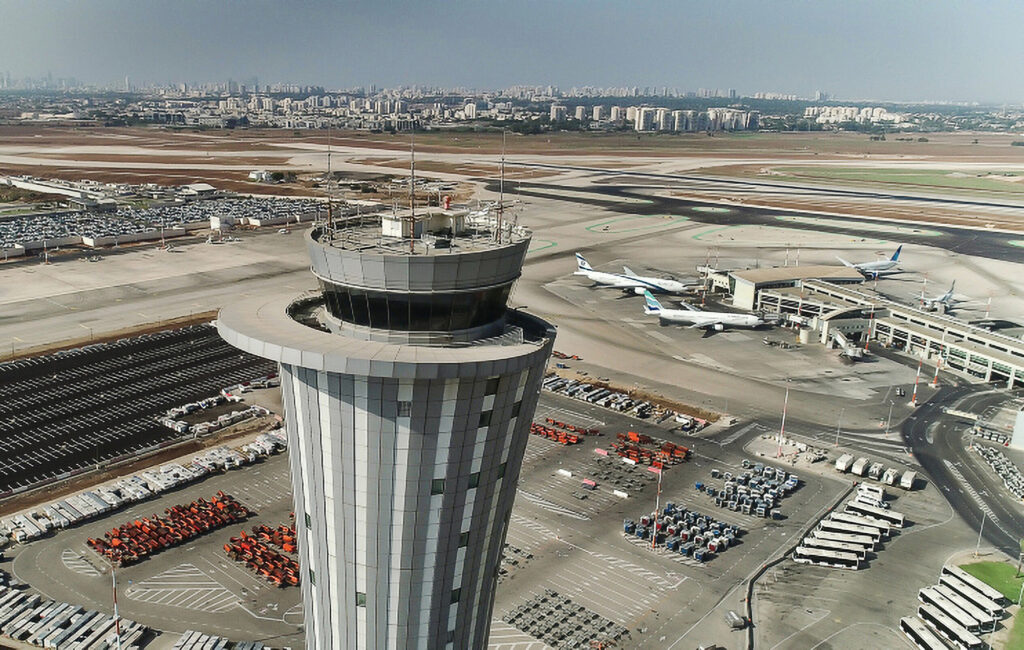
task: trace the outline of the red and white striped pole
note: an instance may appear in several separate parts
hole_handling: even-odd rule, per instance
[[[933,388],[938,386],[938,377],[942,362],[941,352],[937,360],[935,371],[932,383]]]
[[[911,402],[913,406],[917,406],[917,398],[918,386],[920,378],[923,362],[923,358],[919,359],[919,364],[915,381],[914,389]]]
[[[663,468],[656,468],[658,476],[658,485],[656,495],[656,504],[655,517],[653,529],[651,532],[652,536],[652,544],[651,546],[652,550],[656,548],[656,542],[658,531],[657,527],[658,525],[658,521],[661,517],[660,506],[661,482]]]

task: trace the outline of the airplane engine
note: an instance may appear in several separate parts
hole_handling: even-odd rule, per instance
[[[633,290],[634,294],[639,295],[643,295],[645,290],[647,290],[643,287],[634,287]]]
[[[713,329],[716,331],[720,332],[724,330],[724,325],[720,323],[717,323],[713,325]]]

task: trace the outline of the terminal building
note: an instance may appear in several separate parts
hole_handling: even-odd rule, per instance
[[[967,377],[1003,385],[1009,388],[1024,386],[1024,340],[955,318],[891,300],[864,287],[850,286],[864,281],[863,277],[852,268],[832,266],[794,266],[750,270],[722,271],[702,268],[714,288],[730,291],[736,306],[780,315],[783,319],[809,330],[813,338],[827,345],[839,345],[840,340],[864,344],[871,340]]]
[[[237,347],[280,362],[299,545],[307,648],[486,648],[501,557],[528,435],[555,332],[550,324],[505,305],[521,270],[531,237],[526,229],[463,211],[438,209],[426,214],[356,216],[316,225],[305,236],[319,290],[293,297],[252,297],[223,309],[217,323],[222,336]]]

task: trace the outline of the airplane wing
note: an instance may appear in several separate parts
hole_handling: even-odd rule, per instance
[[[701,310],[683,300],[679,300],[678,302],[685,310],[699,312]]]
[[[836,259],[838,260],[844,265],[851,268],[857,268],[857,265],[845,260],[837,255],[836,254]]]
[[[725,324],[720,320],[708,320],[694,323],[687,328],[691,329],[706,328],[710,328],[715,326]]]
[[[628,267],[627,266],[623,266],[624,274],[629,277],[637,277],[635,273]]]

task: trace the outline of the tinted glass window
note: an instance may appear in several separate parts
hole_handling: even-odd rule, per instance
[[[369,309],[370,327],[386,329],[389,327],[388,322],[388,302],[387,295],[382,292],[367,292],[367,301]]]
[[[511,285],[473,292],[424,294],[372,291],[350,288],[322,282],[326,305],[331,314],[345,322],[377,328],[407,331],[446,331],[466,329],[480,326],[497,320],[504,312]]]
[[[366,292],[358,289],[350,289],[349,294],[351,299],[352,311],[352,322],[363,325],[369,325],[369,314],[366,299]]]

